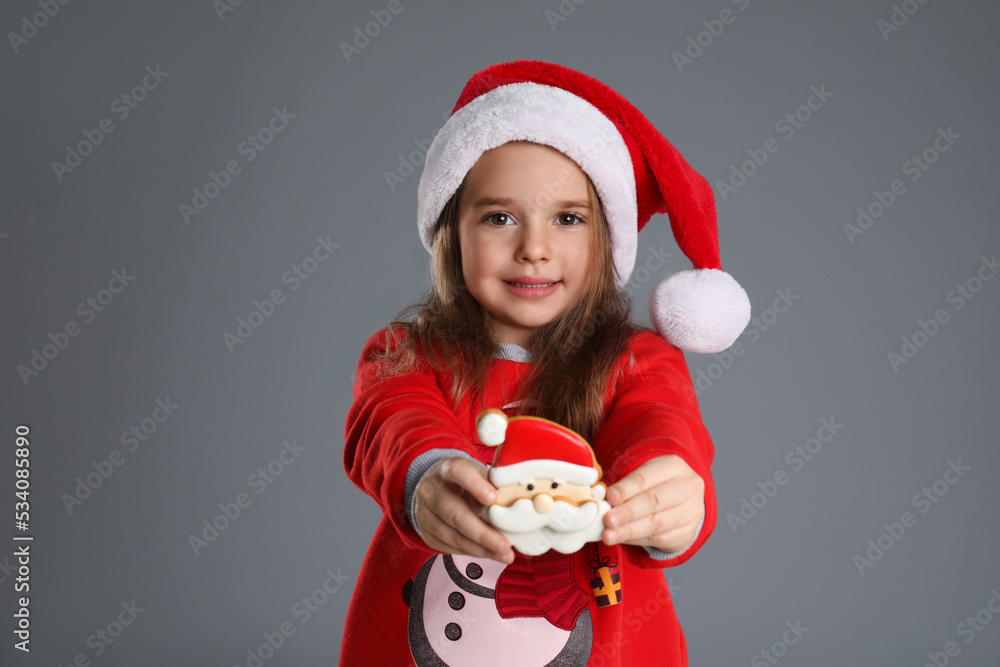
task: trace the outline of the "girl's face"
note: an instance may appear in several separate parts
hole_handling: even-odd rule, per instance
[[[593,265],[594,222],[588,199],[587,177],[575,162],[551,147],[527,142],[510,142],[484,153],[468,173],[458,209],[458,233],[464,280],[472,296],[497,319],[499,327],[499,341],[514,343],[525,347],[534,328],[550,322],[577,303],[584,293],[587,277]],[[518,287],[513,283],[524,283],[539,279],[552,286]]]

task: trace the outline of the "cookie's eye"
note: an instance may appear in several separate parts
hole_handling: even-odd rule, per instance
[[[555,489],[558,487],[558,483],[554,482],[551,484],[551,488],[554,489]]]
[[[534,485],[532,484],[528,484],[527,487],[526,487],[528,491],[533,491],[534,489]]]

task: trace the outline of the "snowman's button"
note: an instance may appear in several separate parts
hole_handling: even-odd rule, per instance
[[[462,609],[465,605],[465,597],[461,592],[455,591],[450,594],[448,600],[449,606],[454,610],[458,610]]]
[[[480,578],[483,574],[483,570],[481,566],[476,563],[470,563],[466,568],[466,575],[471,579],[475,580]]]
[[[448,623],[445,628],[445,632],[446,638],[452,641],[456,641],[460,639],[462,634],[462,630],[460,626],[455,623]]]

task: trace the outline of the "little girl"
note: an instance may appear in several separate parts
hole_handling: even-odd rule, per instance
[[[340,660],[342,665],[398,666],[687,665],[686,641],[674,611],[662,569],[686,562],[706,541],[716,525],[716,503],[711,469],[715,449],[702,421],[682,350],[716,353],[732,344],[750,320],[747,293],[720,267],[713,193],[709,185],[635,107],[604,83],[565,67],[535,60],[496,64],[474,75],[429,149],[418,191],[418,234],[432,257],[432,292],[370,338],[361,353],[345,428],[345,466],[350,479],[385,511],[360,571],[347,617]],[[489,408],[547,419],[575,431],[589,442],[608,486],[602,537],[573,554],[523,555],[483,519],[483,508],[497,499],[486,473],[495,451],[477,436],[477,417]],[[675,240],[696,268],[674,274],[655,288],[651,301],[652,329],[630,322],[630,297],[623,291],[635,264],[638,234],[654,213],[668,213]]]

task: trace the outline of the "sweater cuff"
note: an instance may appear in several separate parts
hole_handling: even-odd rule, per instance
[[[706,514],[705,506],[703,500],[703,510],[702,517],[697,527],[695,536],[691,543],[685,548],[675,552],[667,552],[654,547],[648,546],[643,547],[651,558],[658,560],[664,560],[676,557],[686,552],[697,540],[703,527]]]
[[[440,448],[429,450],[421,454],[414,459],[407,470],[404,483],[403,499],[409,521],[415,532],[422,538],[415,519],[416,499],[416,488],[423,477],[437,462],[445,458],[460,457],[474,461],[485,468],[483,464],[475,459],[466,452],[456,449],[446,449]]]

